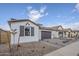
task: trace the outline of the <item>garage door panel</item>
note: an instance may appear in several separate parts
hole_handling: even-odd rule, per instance
[[[51,39],[51,31],[41,31],[41,39]]]

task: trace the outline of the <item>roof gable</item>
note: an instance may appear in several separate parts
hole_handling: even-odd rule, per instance
[[[39,25],[32,21],[28,19],[13,19],[13,18],[9,21],[8,22],[10,26],[12,24],[10,23],[21,22],[28,21],[32,23],[37,26],[39,26]]]
[[[54,30],[63,30],[62,26],[60,25],[59,26],[55,26],[51,28]]]

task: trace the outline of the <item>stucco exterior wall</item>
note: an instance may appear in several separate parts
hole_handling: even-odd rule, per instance
[[[41,40],[41,30],[39,30],[39,40]]]
[[[58,31],[52,31],[52,38],[58,38],[59,36],[58,35]]]
[[[32,23],[28,21],[25,22],[17,22],[11,23],[11,29],[16,29],[17,34],[16,32],[15,37],[13,37],[15,36],[11,34],[11,44],[17,44],[18,42],[18,40],[20,32],[20,26],[23,25],[21,26],[26,26],[26,24],[27,22],[31,25],[30,26],[34,27],[34,36],[20,36],[20,43],[29,42],[35,41],[39,41],[40,37],[39,39],[39,27]]]

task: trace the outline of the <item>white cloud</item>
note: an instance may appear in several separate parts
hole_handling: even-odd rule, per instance
[[[39,18],[45,16],[41,14],[40,13],[40,12],[36,10],[32,10],[28,13],[30,14],[28,15],[30,20],[35,21],[39,19]]]
[[[62,18],[65,19],[70,17],[68,16],[62,15],[60,14],[61,15],[56,15],[56,18]]]
[[[44,14],[47,16],[48,14],[49,13]]]
[[[46,9],[46,6],[42,7],[40,9],[41,14],[42,13],[44,13]]]
[[[79,10],[79,2],[78,4],[76,4],[75,8],[78,12]]]
[[[71,16],[71,19],[75,19],[74,15],[72,18]]]
[[[0,25],[0,28],[4,30],[10,30],[10,28],[8,24],[4,24],[6,25]]]
[[[62,24],[62,26],[66,28],[70,28],[74,30],[79,30],[79,22],[75,22],[75,23],[66,24]]]
[[[45,13],[46,7],[42,7],[38,10],[31,8],[33,7],[29,7],[27,8],[28,12],[28,16],[30,20],[35,21],[36,21],[43,17],[48,15],[48,13],[46,11]]]
[[[74,22],[76,23],[72,23],[66,24],[68,23],[63,23],[51,24],[47,25],[47,27],[51,27],[61,25],[64,27],[62,28],[70,28],[74,30],[79,30],[79,22]]]
[[[72,11],[72,13],[75,12],[79,12],[79,3],[77,3]]]
[[[73,8],[72,13],[76,12],[76,9],[74,9]]]
[[[28,5],[27,10],[31,10],[32,8],[33,7],[29,6]]]
[[[79,22],[75,22],[77,23],[72,23],[70,24],[72,29],[79,30]]]

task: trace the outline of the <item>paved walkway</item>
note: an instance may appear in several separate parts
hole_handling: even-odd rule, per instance
[[[57,50],[48,54],[44,55],[47,56],[75,56],[79,55],[79,41],[77,41],[75,42],[70,44]]]

